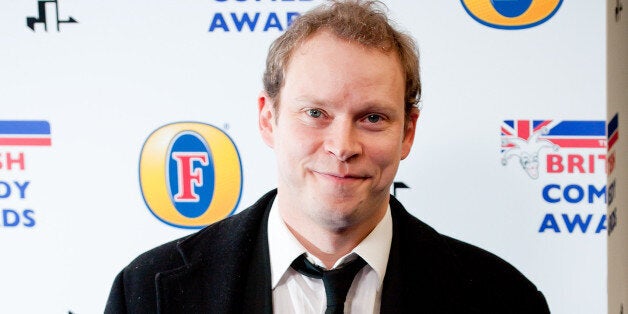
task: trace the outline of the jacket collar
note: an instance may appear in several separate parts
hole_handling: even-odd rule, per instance
[[[455,253],[449,246],[442,235],[407,212],[401,204],[392,195],[390,203],[393,220],[393,236],[387,269],[383,287],[381,309],[381,313],[398,313],[419,311],[429,313],[476,313],[476,310],[469,308],[469,303],[464,301],[467,296],[469,280],[463,270]]]
[[[159,313],[192,312],[231,313],[241,312],[245,309],[258,309],[260,313],[267,312],[265,308],[272,310],[270,292],[270,270],[268,263],[268,254],[266,230],[266,219],[276,193],[274,189],[249,208],[236,215],[213,224],[195,234],[180,241],[176,246],[185,264],[181,267],[157,274],[156,279],[157,300]]]
[[[277,190],[272,190],[248,209],[234,216],[218,222],[179,242],[177,246],[185,265],[156,275],[158,313],[199,312],[226,313],[272,313],[272,294],[266,230],[267,218]],[[390,203],[393,222],[393,239],[382,294],[381,313],[397,313],[420,310],[429,313],[477,313],[464,302],[470,281],[466,277],[455,255],[442,236],[433,229],[409,214],[392,195]]]

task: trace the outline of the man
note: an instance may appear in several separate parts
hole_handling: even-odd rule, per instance
[[[302,16],[271,47],[264,76],[264,90],[258,98],[259,126],[263,140],[276,152],[278,167],[278,188],[241,213],[214,224],[191,236],[163,245],[140,256],[122,271],[115,280],[105,312],[110,313],[271,313],[548,313],[547,303],[534,285],[513,267],[490,253],[440,234],[410,215],[389,193],[398,165],[410,153],[419,112],[416,106],[421,90],[416,49],[411,38],[393,29],[375,2],[331,2]]]

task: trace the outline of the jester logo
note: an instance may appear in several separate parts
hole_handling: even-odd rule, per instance
[[[555,120],[505,120],[501,126],[502,157],[501,162],[505,167],[513,157],[518,159],[522,168],[530,178],[535,179],[539,178],[540,152],[544,149],[551,149],[555,151],[559,149],[606,149],[605,121]]]
[[[502,136],[502,147],[507,147],[503,154],[501,161],[502,165],[506,166],[509,160],[514,157],[518,159],[522,168],[530,178],[535,179],[539,178],[539,152],[545,148],[551,148],[555,151],[557,151],[559,147],[548,140],[539,138],[541,136],[549,133],[548,128],[544,127],[534,131],[526,140],[516,136]]]

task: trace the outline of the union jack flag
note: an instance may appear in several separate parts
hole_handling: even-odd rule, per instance
[[[606,148],[606,142],[605,121],[555,120],[504,120],[501,129],[501,136],[511,138],[515,137],[527,141],[534,135],[537,135],[539,140],[547,140],[556,145],[562,148]],[[505,142],[502,146],[502,153],[505,149],[515,146],[510,142]]]
[[[608,150],[610,151],[613,146],[614,146],[618,139],[619,134],[618,129],[618,114],[615,114],[613,118],[609,121],[607,128],[608,140]]]
[[[18,121],[0,120],[0,146],[51,146],[51,137],[50,124],[46,121]]]

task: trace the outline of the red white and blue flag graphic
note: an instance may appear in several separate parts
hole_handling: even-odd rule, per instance
[[[561,148],[606,148],[606,142],[605,121],[555,120],[505,120],[501,127],[501,137],[518,138],[527,142],[531,137],[535,137],[539,140],[546,140]],[[514,144],[506,141],[502,146],[502,150],[515,146]]]
[[[22,120],[24,121],[0,120],[0,146],[51,146],[51,137],[50,124],[46,121]]]
[[[618,140],[619,133],[618,130],[618,114],[614,114],[616,115],[609,121],[607,128],[608,140],[608,150],[610,151]]]

